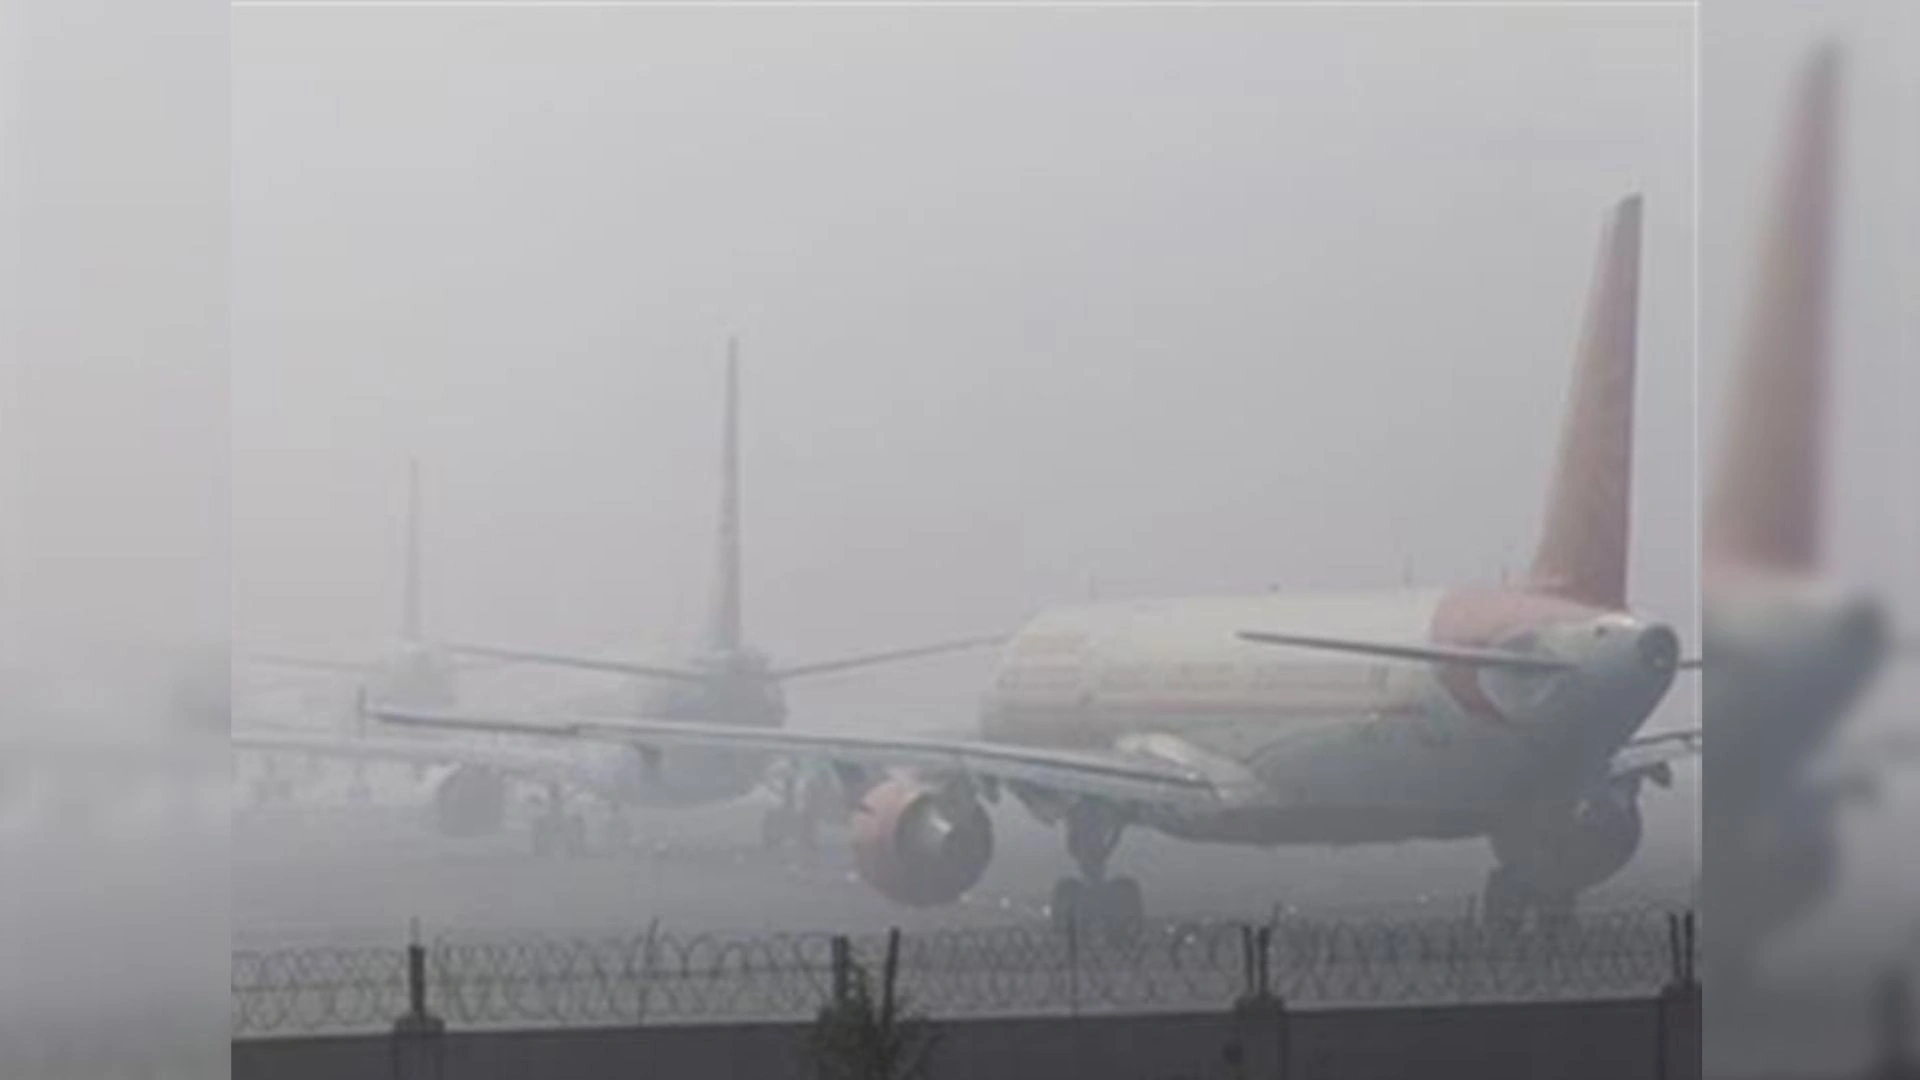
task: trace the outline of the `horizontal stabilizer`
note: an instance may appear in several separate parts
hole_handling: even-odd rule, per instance
[[[963,639],[906,649],[895,650],[781,668],[772,673],[773,678],[783,680],[837,672],[974,649],[1000,645],[1008,639],[1003,635]]]
[[[1237,636],[1243,640],[1260,644],[1313,649],[1392,659],[1542,673],[1562,672],[1574,666],[1563,660],[1496,649],[1426,644],[1417,645],[1359,641],[1257,631],[1240,631]]]
[[[504,661],[551,665],[605,673],[700,683],[709,682],[710,676],[696,671],[659,665],[584,657],[555,653],[480,645],[448,645],[448,651],[458,655],[481,657]]]

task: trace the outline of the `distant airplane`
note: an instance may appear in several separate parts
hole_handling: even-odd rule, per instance
[[[391,647],[372,661],[349,661],[268,654],[249,654],[246,659],[259,664],[322,674],[351,676],[374,697],[423,705],[452,705],[457,699],[456,673],[459,666],[447,651],[425,637],[421,540],[421,482],[418,462],[410,459],[407,472],[403,590],[399,632]]]
[[[1728,423],[1704,517],[1703,646],[1710,667],[1703,691],[1703,728],[1711,747],[1705,763],[1702,851],[1708,955],[1732,973],[1747,966],[1764,936],[1814,907],[1827,893],[1837,873],[1836,813],[1840,804],[1896,758],[1912,758],[1912,745],[1834,746],[1834,736],[1891,651],[1887,615],[1876,597],[1828,578],[1821,559],[1830,357],[1831,283],[1841,55],[1832,44],[1814,53],[1801,76],[1781,178],[1730,389]]]
[[[771,754],[827,763],[856,794],[852,834],[859,874],[886,897],[913,906],[955,901],[978,881],[992,857],[990,804],[1009,794],[1044,824],[1059,824],[1080,874],[1057,883],[1054,916],[1127,924],[1144,911],[1138,882],[1106,872],[1124,830],[1139,826],[1188,840],[1257,846],[1489,838],[1499,862],[1486,887],[1486,910],[1502,920],[1569,915],[1578,893],[1622,868],[1641,839],[1637,796],[1645,779],[1668,780],[1668,760],[1693,751],[1689,736],[1634,739],[1682,664],[1674,630],[1625,610],[1642,201],[1633,196],[1614,208],[1606,226],[1541,545],[1528,579],[1508,587],[1312,595],[1290,593],[1096,604],[1045,611],[1007,644],[975,738],[932,739],[685,724],[668,715],[635,720],[495,715],[370,703],[374,716],[396,727],[505,733],[619,745],[669,775],[679,755],[736,750],[743,762]]]
[[[468,836],[500,827],[508,784],[517,780],[542,785],[548,793],[547,810],[532,824],[536,851],[580,850],[585,844],[585,821],[565,804],[573,796],[594,800],[611,810],[609,842],[622,847],[631,840],[631,826],[622,812],[631,807],[704,805],[731,801],[763,787],[773,786],[781,801],[763,819],[763,839],[770,845],[811,842],[818,820],[832,805],[822,794],[827,774],[731,752],[676,754],[672,768],[659,768],[655,756],[626,747],[578,746],[563,754],[524,746],[462,745],[454,755],[418,740],[365,738],[348,742],[327,738],[300,740],[307,751],[336,756],[399,761],[437,760],[454,766],[440,785],[435,802],[443,833]],[[751,729],[778,729],[787,719],[783,685],[794,680],[999,644],[1004,636],[976,637],[781,667],[746,642],[743,614],[739,472],[739,386],[737,345],[730,342],[727,354],[720,506],[714,595],[702,648],[680,663],[652,663],[476,644],[444,646],[446,654],[492,662],[530,662],[625,676],[639,682],[643,713],[692,724]],[[396,680],[384,684],[409,691],[402,699],[384,697],[381,684],[367,687],[365,699],[428,708],[449,706],[447,700],[422,701],[420,690],[437,684]],[[409,588],[408,627],[418,628],[418,590]],[[417,562],[417,544],[409,543],[409,566]],[[276,735],[270,742],[285,747],[289,740]]]
[[[382,654],[364,662],[250,652],[240,657],[241,662],[352,681],[354,690],[340,698],[340,726],[334,731],[315,730],[311,724],[288,725],[249,715],[257,710],[241,709],[243,719],[233,732],[233,748],[262,755],[265,762],[254,783],[256,801],[292,798],[294,781],[279,767],[279,759],[346,760],[352,764],[354,776],[347,791],[357,802],[372,797],[364,768],[371,763],[405,762],[422,776],[435,768],[455,763],[459,755],[435,747],[445,738],[394,738],[367,732],[364,715],[351,703],[365,695],[427,707],[449,707],[458,701],[457,674],[488,664],[457,657],[426,636],[422,568],[422,488],[418,461],[409,460],[407,472],[402,603],[397,637]],[[457,833],[470,830],[444,826]]]

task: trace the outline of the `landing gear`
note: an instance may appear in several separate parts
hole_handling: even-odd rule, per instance
[[[1052,893],[1051,916],[1055,930],[1064,933],[1074,928],[1123,933],[1136,929],[1144,921],[1144,907],[1142,891],[1137,881],[1125,876],[1108,879],[1064,878],[1057,882]]]
[[[1144,901],[1139,883],[1130,877],[1107,878],[1106,865],[1121,837],[1125,823],[1107,807],[1083,802],[1072,808],[1065,817],[1067,848],[1078,866],[1081,877],[1061,879],[1054,887],[1050,912],[1054,928],[1062,933],[1074,928],[1093,928],[1121,934],[1137,928],[1144,919]]]
[[[789,847],[810,849],[815,845],[818,830],[817,795],[796,771],[789,770],[782,779],[780,787],[781,804],[767,810],[762,820],[762,842],[765,849],[774,850]]]
[[[1601,784],[1568,805],[1537,806],[1489,836],[1497,865],[1488,878],[1484,897],[1487,919],[1495,926],[1518,930],[1530,925],[1540,933],[1553,934],[1571,930],[1576,920],[1579,894],[1608,880],[1629,863],[1644,832],[1637,802],[1638,778]]]
[[[586,851],[586,827],[584,819],[577,813],[568,812],[561,792],[556,788],[549,788],[544,810],[534,819],[531,826],[533,849],[536,856],[579,855]]]
[[[1483,894],[1482,916],[1490,927],[1507,932],[1520,932],[1528,927],[1528,916],[1533,916],[1532,927],[1543,933],[1558,933],[1571,928],[1577,916],[1577,892],[1545,885],[1531,878],[1522,869],[1502,864],[1490,872]]]

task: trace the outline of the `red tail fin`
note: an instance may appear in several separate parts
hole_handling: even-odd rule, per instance
[[[1819,559],[1828,355],[1829,291],[1839,60],[1838,50],[1828,46],[1816,55],[1805,74],[1770,232],[1763,239],[1757,285],[1732,379],[1728,425],[1704,523],[1707,558],[1713,562],[1748,562],[1788,569],[1811,569]]]
[[[1618,203],[1606,222],[1578,351],[1542,538],[1529,576],[1534,587],[1585,603],[1613,608],[1624,607],[1630,515],[1634,395],[1637,353],[1642,201],[1636,194]]]

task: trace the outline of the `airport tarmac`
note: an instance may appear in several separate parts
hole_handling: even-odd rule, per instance
[[[981,882],[956,905],[916,909],[895,905],[857,879],[844,830],[824,829],[813,849],[765,851],[758,840],[765,800],[749,799],[719,807],[635,815],[635,847],[563,859],[534,857],[522,823],[489,838],[453,842],[432,834],[421,802],[353,806],[340,801],[262,806],[236,814],[233,831],[233,921],[236,943],[397,941],[415,917],[427,932],[522,930],[532,933],[631,932],[655,920],[677,932],[874,931],[897,925],[908,931],[1043,920],[1054,882],[1071,867],[1058,835],[1007,804],[995,810],[996,854]],[[1136,829],[1122,841],[1111,870],[1140,880],[1151,912],[1163,917],[1267,919],[1278,904],[1312,912],[1442,913],[1460,911],[1480,889],[1491,858],[1481,844],[1410,844],[1392,848],[1255,850],[1187,844]],[[1651,851],[1592,899],[1595,904],[1683,903],[1693,883],[1690,856]]]

